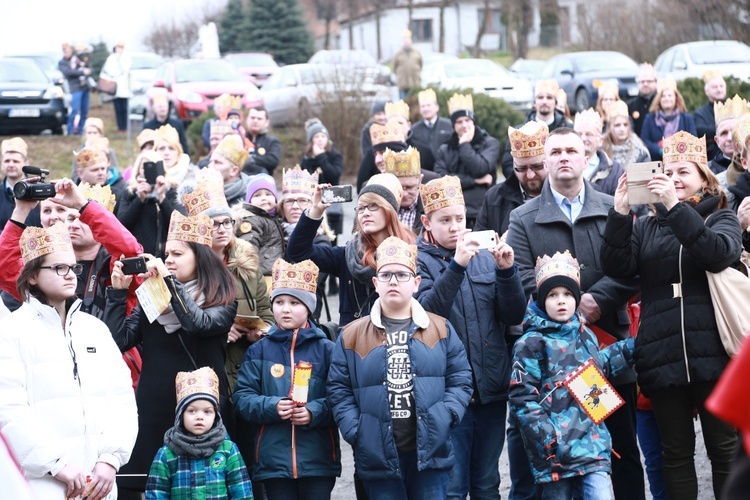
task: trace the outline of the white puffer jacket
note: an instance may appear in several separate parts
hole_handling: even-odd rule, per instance
[[[70,463],[89,475],[97,462],[105,462],[118,469],[129,460],[138,430],[137,412],[130,374],[108,329],[99,319],[80,311],[81,300],[77,300],[70,308],[64,329],[56,310],[32,298],[15,312],[0,321],[0,426],[38,499],[65,499],[65,484],[52,477]]]

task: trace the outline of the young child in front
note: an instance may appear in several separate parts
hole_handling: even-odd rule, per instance
[[[449,431],[460,423],[472,394],[471,372],[463,346],[451,324],[444,318],[425,311],[413,295],[419,287],[420,279],[417,275],[417,247],[390,236],[376,248],[376,276],[371,279],[379,297],[373,304],[370,315],[350,323],[344,329],[334,350],[328,381],[328,398],[332,405],[334,416],[343,436],[354,448],[356,472],[362,480],[370,500],[432,500],[445,498],[451,469],[455,463]]]
[[[264,338],[253,344],[246,353],[239,372],[237,386],[233,396],[236,411],[241,419],[255,426],[255,457],[252,474],[253,481],[263,482],[268,500],[328,499],[341,471],[339,436],[326,395],[326,385],[333,344],[310,319],[316,305],[316,291],[319,269],[310,259],[292,265],[280,259],[273,265],[271,301],[276,323]]]
[[[209,367],[204,367],[192,372],[178,372],[176,379],[177,406],[174,426],[165,433],[165,445],[159,449],[150,469],[146,489],[146,500],[186,500],[196,498],[207,500],[231,499],[253,500],[253,493],[251,483],[245,464],[236,445],[229,439],[218,410],[219,402],[219,380],[215,372]]]
[[[525,334],[515,343],[510,389],[510,408],[519,420],[522,436],[536,483],[542,485],[542,500],[566,500],[576,498],[588,500],[612,500],[610,479],[612,442],[605,423],[595,424],[563,384],[564,379],[591,358],[606,377],[612,377],[633,364],[634,338],[619,341],[600,351],[596,337],[585,325],[585,321],[578,309],[580,301],[580,269],[577,260],[567,251],[539,258],[535,268],[537,287],[536,301],[529,304],[524,321]]]

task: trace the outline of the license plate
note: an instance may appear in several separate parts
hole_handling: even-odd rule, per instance
[[[9,110],[8,116],[11,118],[16,117],[40,117],[40,109],[15,108]]]

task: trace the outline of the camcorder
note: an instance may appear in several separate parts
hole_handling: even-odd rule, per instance
[[[28,178],[38,177],[38,179],[33,181],[26,180],[22,180],[16,183],[13,190],[15,198],[19,200],[38,201],[54,197],[56,195],[55,186],[53,183],[44,182],[45,177],[49,174],[49,170],[31,166],[25,166],[21,169]]]

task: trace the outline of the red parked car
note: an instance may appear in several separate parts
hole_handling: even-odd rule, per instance
[[[158,68],[156,74],[153,87],[149,92],[150,97],[166,88],[170,103],[170,107],[172,115],[188,122],[211,109],[214,99],[220,95],[226,93],[241,97],[243,106],[247,108],[262,105],[262,100],[258,88],[253,84],[247,81],[239,71],[229,62],[219,59],[189,59],[167,62]]]
[[[224,55],[224,59],[231,63],[252,83],[260,88],[270,76],[279,72],[280,68],[271,55],[266,53],[233,53]]]

